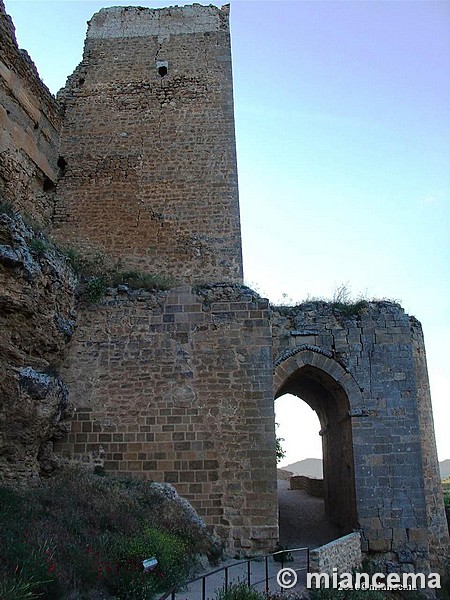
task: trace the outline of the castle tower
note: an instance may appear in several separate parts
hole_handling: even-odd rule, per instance
[[[90,21],[82,61],[60,94],[65,106],[65,120],[62,134],[59,165],[61,170],[54,221],[56,238],[67,245],[103,252],[120,262],[123,270],[138,269],[152,273],[172,275],[177,282],[242,282],[242,265],[235,144],[229,24],[229,7],[197,6],[151,9],[135,7],[118,7],[99,10]]]

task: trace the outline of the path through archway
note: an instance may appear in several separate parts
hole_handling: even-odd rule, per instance
[[[349,414],[350,408],[348,397],[344,389],[337,380],[320,366],[320,359],[315,361],[319,365],[305,364],[298,355],[296,364],[287,369],[281,366],[275,379],[277,384],[275,399],[289,392],[305,402],[316,412],[320,422],[323,454],[324,489],[324,514],[329,525],[334,526],[336,534],[348,533],[357,527],[357,520],[353,452],[351,422]],[[298,518],[304,518],[311,513],[315,520],[322,509],[316,499],[310,501],[305,498],[309,507],[298,508]],[[282,528],[284,523],[282,490],[280,496],[280,522]],[[329,358],[322,357],[324,364],[331,362]],[[295,520],[295,510],[291,514]],[[313,508],[314,500],[317,506]],[[314,529],[314,522],[310,527]]]

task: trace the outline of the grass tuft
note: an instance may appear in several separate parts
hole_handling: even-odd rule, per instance
[[[44,255],[49,248],[49,244],[48,243],[45,239],[39,238],[34,238],[30,241],[29,245],[31,250],[36,256],[41,257]]]
[[[240,583],[229,585],[226,591],[224,587],[216,593],[216,600],[266,600],[266,595],[248,586],[245,582],[238,582]]]
[[[149,291],[167,290],[174,286],[174,281],[170,276],[156,274],[135,270],[121,271],[118,263],[114,264],[103,252],[83,252],[75,248],[62,249],[79,280],[79,298],[89,303],[97,303],[104,295],[108,287],[116,287],[120,285],[125,285],[132,289],[141,289]]]

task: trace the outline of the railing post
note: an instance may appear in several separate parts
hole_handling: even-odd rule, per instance
[[[269,579],[268,574],[269,576],[268,569],[268,557],[266,554],[265,559],[265,583],[266,593],[266,597],[269,598]]]
[[[206,581],[208,577],[217,573],[225,571],[224,577],[225,579],[225,591],[228,591],[230,584],[229,569],[238,565],[247,564],[247,584],[250,589],[252,585],[251,582],[252,575],[251,568],[252,559],[247,559],[216,569],[207,574],[201,575],[187,582],[186,586],[201,580],[202,591],[201,600],[207,600],[206,587]],[[308,573],[310,569],[310,549],[303,547],[269,554],[257,557],[258,561],[264,557],[265,563],[265,593],[267,600],[270,598],[270,588],[269,581],[277,576],[269,577],[269,557],[280,556],[281,569],[283,568],[286,561],[286,557],[289,552],[302,552],[302,557],[306,552],[306,569]],[[176,585],[159,598],[159,600],[168,600],[166,599],[176,600],[176,595],[178,592]],[[256,579],[253,584],[253,586],[262,584],[264,580],[260,580],[258,576],[259,570],[256,571]],[[253,579],[255,579],[255,573],[253,573]],[[296,570],[303,570],[303,565],[302,568]]]

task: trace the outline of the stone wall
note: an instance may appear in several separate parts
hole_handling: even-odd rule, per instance
[[[198,5],[154,10],[132,7],[103,9],[90,20],[82,62],[60,95],[66,109],[60,150],[65,162],[65,172],[58,185],[55,230],[57,238],[70,245],[102,250],[121,263],[124,269],[139,269],[173,276],[177,282],[242,282],[242,264],[236,164],[228,8]]]
[[[209,526],[234,549],[273,549],[278,537],[274,420],[272,391],[271,338],[268,303],[244,287],[219,285],[193,290],[189,286],[158,293],[111,289],[108,296],[98,305],[80,309],[77,328],[63,374],[77,411],[71,434],[56,448],[63,456],[103,464],[108,472],[139,476],[173,484],[179,493],[190,501]]]
[[[450,569],[450,548],[448,524],[445,513],[442,509],[443,501],[443,494],[434,431],[434,427],[424,341],[422,330],[419,322],[411,318],[411,327],[412,347],[414,366],[414,378],[418,400],[418,413],[420,433],[424,490],[426,501],[427,523],[429,535],[429,542],[433,565],[443,572],[444,568]]]
[[[315,497],[324,497],[323,479],[316,479],[304,476],[291,476],[290,479],[290,490],[299,490],[304,491],[308,494]]]
[[[331,576],[333,573],[333,569],[337,569],[337,574],[348,573],[352,573],[353,569],[361,567],[362,560],[361,545],[361,540],[359,532],[353,532],[316,549],[310,551],[310,572],[326,573]]]
[[[444,532],[445,516],[438,489],[439,481],[429,398],[429,386],[424,363],[424,347],[420,324],[396,304],[387,302],[367,303],[352,307],[340,307],[314,301],[291,309],[285,308],[274,312],[273,323],[276,397],[290,391],[312,405],[319,415],[324,455],[324,481],[326,510],[330,519],[348,529],[361,528],[363,550],[372,554],[382,553],[387,560],[403,569],[425,567],[430,556],[435,565],[449,538]],[[347,509],[353,503],[354,510]]]
[[[53,216],[54,189],[57,180],[59,136],[62,118],[62,113],[55,99],[42,82],[32,61],[26,52],[18,49],[12,22],[4,10],[3,1],[0,7],[0,201],[9,203],[39,225],[47,225]]]

